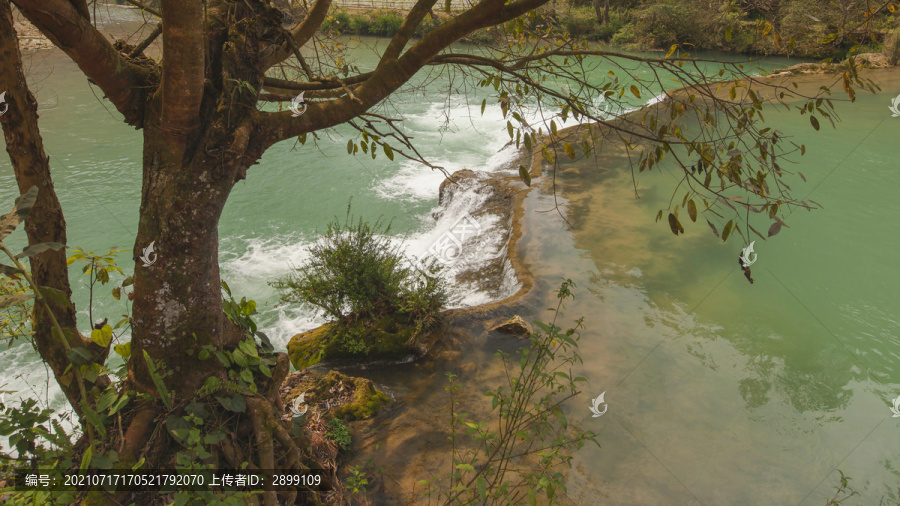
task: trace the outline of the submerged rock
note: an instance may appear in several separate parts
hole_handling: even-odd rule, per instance
[[[333,322],[292,337],[287,346],[287,351],[294,368],[301,369],[321,363],[358,363],[376,360],[401,360],[421,352],[420,348],[417,344],[417,330],[401,316],[385,317],[369,327],[363,322],[343,329]]]
[[[491,331],[514,335],[521,337],[525,337],[529,335],[533,332],[532,326],[519,316],[516,315],[506,321],[489,329]]]
[[[381,407],[390,402],[387,395],[375,388],[374,383],[368,379],[348,376],[336,371],[323,372],[312,370],[305,370],[287,377],[282,388],[282,394],[287,406],[297,397],[303,394],[305,403],[313,412],[326,413],[346,421],[361,420],[373,416]]]

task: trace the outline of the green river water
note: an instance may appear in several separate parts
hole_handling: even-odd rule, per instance
[[[755,284],[747,283],[738,267],[739,237],[723,245],[702,225],[687,226],[686,235],[675,238],[666,225],[653,223],[657,210],[666,205],[674,179],[668,169],[638,178],[641,199],[636,201],[624,161],[612,152],[595,161],[564,163],[558,176],[563,207],[575,228],[569,229],[555,213],[537,213],[552,207],[552,196],[534,190],[527,198],[521,254],[536,279],[537,295],[521,313],[528,319],[547,320],[553,290],[564,276],[576,281],[575,300],[567,306],[566,318],[587,317],[580,348],[590,387],[566,407],[578,426],[597,432],[602,447],[578,451],[569,479],[570,497],[577,504],[823,504],[837,482],[840,468],[862,494],[849,503],[876,504],[900,484],[900,418],[891,418],[890,401],[900,394],[900,299],[895,295],[900,273],[893,255],[900,251],[897,155],[900,119],[891,117],[887,106],[900,89],[896,76],[879,95],[861,94],[856,104],[839,106],[842,119],[836,130],[812,131],[806,117],[771,111],[768,119],[809,149],[799,163],[809,182],[795,184],[795,192],[824,204],[824,210],[792,212],[781,235],[756,245]],[[333,215],[342,215],[351,196],[357,215],[392,218],[398,242],[420,252],[438,236],[433,218],[441,175],[413,164],[345,155],[349,128],[322,135],[317,147],[286,142],[271,149],[232,193],[220,225],[222,275],[236,294],[258,300],[260,325],[281,348],[293,334],[322,323],[306,308],[279,305],[277,294],[266,284],[306,257],[306,250]],[[42,51],[29,58],[29,77],[40,104],[40,123],[69,230],[70,245],[103,252],[113,245],[131,251],[136,228],[141,176],[141,133],[128,128],[60,52]],[[425,154],[452,171],[463,168],[504,173],[512,153],[498,106],[479,114],[482,95],[442,94],[440,79],[423,92],[402,94],[393,104]],[[363,371],[401,399],[431,414],[419,431],[444,421],[443,377],[409,366]],[[29,345],[22,344],[0,353],[0,384],[61,409],[63,402]],[[473,334],[478,346],[445,367],[452,370],[470,364],[462,384],[483,389],[496,377],[489,354],[498,343]],[[0,202],[11,203],[17,191],[7,158],[0,160]],[[106,294],[95,303],[94,314],[116,320],[122,309]],[[77,305],[87,328],[85,277],[72,270]],[[488,295],[462,287],[456,295],[458,306],[489,301]],[[590,417],[589,400],[605,390],[609,411],[599,419]],[[361,68],[375,62],[362,48],[357,50]],[[763,61],[764,68],[785,67],[786,59]],[[119,258],[126,271],[132,270],[130,251]],[[404,454],[384,458],[400,466]]]

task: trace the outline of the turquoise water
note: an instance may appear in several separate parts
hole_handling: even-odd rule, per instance
[[[821,504],[842,469],[865,494],[860,504],[876,503],[896,479],[898,419],[891,419],[888,399],[900,395],[897,284],[900,279],[891,254],[900,250],[894,219],[900,209],[892,192],[900,182],[894,169],[900,118],[890,118],[886,104],[900,89],[895,83],[879,96],[861,95],[857,103],[845,109],[838,131],[812,132],[804,118],[772,113],[769,117],[809,146],[802,170],[810,182],[794,186],[826,207],[817,212],[796,211],[786,220],[791,228],[756,248],[760,260],[752,267],[756,283],[750,286],[737,268],[738,240],[722,245],[702,226],[687,226],[687,235],[676,238],[653,218],[666,199],[671,177],[661,174],[639,178],[642,200],[634,201],[629,176],[612,154],[598,166],[573,164],[561,172],[562,196],[575,230],[570,231],[554,213],[535,213],[551,206],[546,194],[529,196],[523,252],[545,299],[534,305],[531,319],[545,319],[551,290],[564,275],[577,281],[576,298],[565,314],[588,317],[581,350],[592,389],[568,407],[582,426],[598,432],[603,449],[579,452],[569,492],[578,503],[650,504]],[[351,196],[355,214],[392,219],[398,242],[421,252],[436,236],[437,187],[443,175],[399,160],[346,155],[345,144],[356,131],[340,128],[322,135],[317,145],[284,142],[271,149],[232,194],[220,224],[222,276],[238,294],[260,302],[260,325],[279,344],[322,321],[306,308],[282,305],[268,283],[305,258],[307,249],[332,216],[342,215]],[[125,127],[65,56],[44,51],[32,60],[30,77],[40,103],[41,126],[69,229],[70,245],[103,252],[113,245],[130,251],[136,229],[140,178],[140,133]],[[492,105],[480,116],[481,95],[442,94],[446,81],[438,79],[423,91],[400,94],[388,111],[402,116],[424,154],[452,172],[462,168],[501,172],[512,155],[499,107]],[[0,353],[1,385],[63,407],[53,385],[45,392],[47,374],[27,344]],[[0,202],[11,202],[16,192],[11,167],[0,159]],[[72,270],[76,301],[87,329],[85,277]],[[610,412],[598,419],[589,418],[588,400],[605,390]],[[123,310],[106,295],[95,303],[95,316],[113,318]],[[361,47],[353,51],[364,70],[375,62]],[[461,293],[462,304],[487,300],[483,293]],[[767,68],[784,67],[785,59],[766,61]],[[126,271],[132,270],[127,254],[121,258]]]
[[[641,199],[635,201],[631,178],[622,159],[613,153],[589,163],[571,163],[561,167],[560,180],[574,232],[568,232],[552,219],[539,219],[529,250],[548,287],[554,277],[572,277],[580,288],[568,314],[588,317],[580,348],[591,387],[582,400],[569,406],[584,428],[599,432],[603,448],[580,451],[570,483],[578,502],[587,504],[599,496],[614,504],[824,504],[839,482],[838,469],[853,478],[852,487],[862,494],[848,504],[878,504],[882,498],[895,498],[900,480],[900,422],[889,409],[900,388],[897,284],[900,276],[893,253],[900,248],[895,222],[900,210],[894,191],[900,185],[895,146],[900,134],[900,118],[891,118],[887,107],[900,90],[900,79],[882,81],[884,94],[860,96],[856,103],[839,105],[843,120],[835,130],[812,131],[806,118],[793,113],[769,112],[768,121],[809,149],[793,168],[802,171],[809,182],[791,181],[795,195],[822,203],[824,210],[796,210],[785,219],[790,228],[765,242],[755,237],[758,260],[752,267],[755,284],[749,284],[736,264],[743,242],[737,235],[723,246],[701,219],[676,238],[665,223],[655,223],[656,210],[666,207],[676,178],[670,168],[637,178]],[[588,399],[604,391],[609,410],[601,419],[590,418]],[[549,198],[534,196],[531,208],[549,207]]]

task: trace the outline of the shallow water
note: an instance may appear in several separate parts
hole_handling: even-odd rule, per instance
[[[686,235],[674,237],[663,222],[654,223],[656,211],[667,206],[675,180],[665,165],[661,173],[638,176],[640,199],[635,201],[630,172],[616,153],[591,161],[567,163],[558,176],[574,232],[545,225],[534,263],[542,278],[573,277],[580,289],[568,313],[588,317],[580,348],[591,387],[581,402],[569,406],[584,428],[599,432],[602,449],[588,448],[577,454],[576,471],[570,475],[571,495],[585,505],[601,497],[614,504],[823,504],[839,483],[839,469],[853,478],[852,487],[862,494],[849,503],[878,504],[882,497],[895,497],[900,480],[900,424],[888,408],[900,392],[897,282],[900,274],[890,254],[900,248],[895,222],[900,210],[894,191],[900,185],[895,146],[900,124],[886,109],[900,88],[897,72],[881,81],[884,94],[860,96],[856,103],[838,105],[843,119],[836,130],[813,131],[797,113],[768,112],[769,121],[809,149],[796,166],[809,182],[791,181],[795,194],[824,204],[823,211],[795,211],[785,219],[790,228],[765,242],[754,236],[758,260],[752,267],[755,284],[749,284],[735,261],[745,243],[736,235],[723,245],[702,222],[686,225]],[[609,410],[601,419],[589,418],[589,398],[605,391]],[[575,241],[568,252],[544,244],[559,242],[563,236]],[[553,261],[559,269],[542,272]]]

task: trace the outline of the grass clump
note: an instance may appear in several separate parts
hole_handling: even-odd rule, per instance
[[[351,217],[349,204],[344,222],[336,219],[328,225],[325,235],[311,248],[311,258],[286,277],[271,284],[281,290],[283,302],[311,304],[344,328],[361,323],[368,327],[386,318],[399,319],[414,326],[417,332],[431,328],[438,322],[440,313],[447,301],[446,287],[432,265],[425,273],[415,268],[403,255],[398,246],[392,245],[389,235],[391,225],[380,218],[373,223]]]

